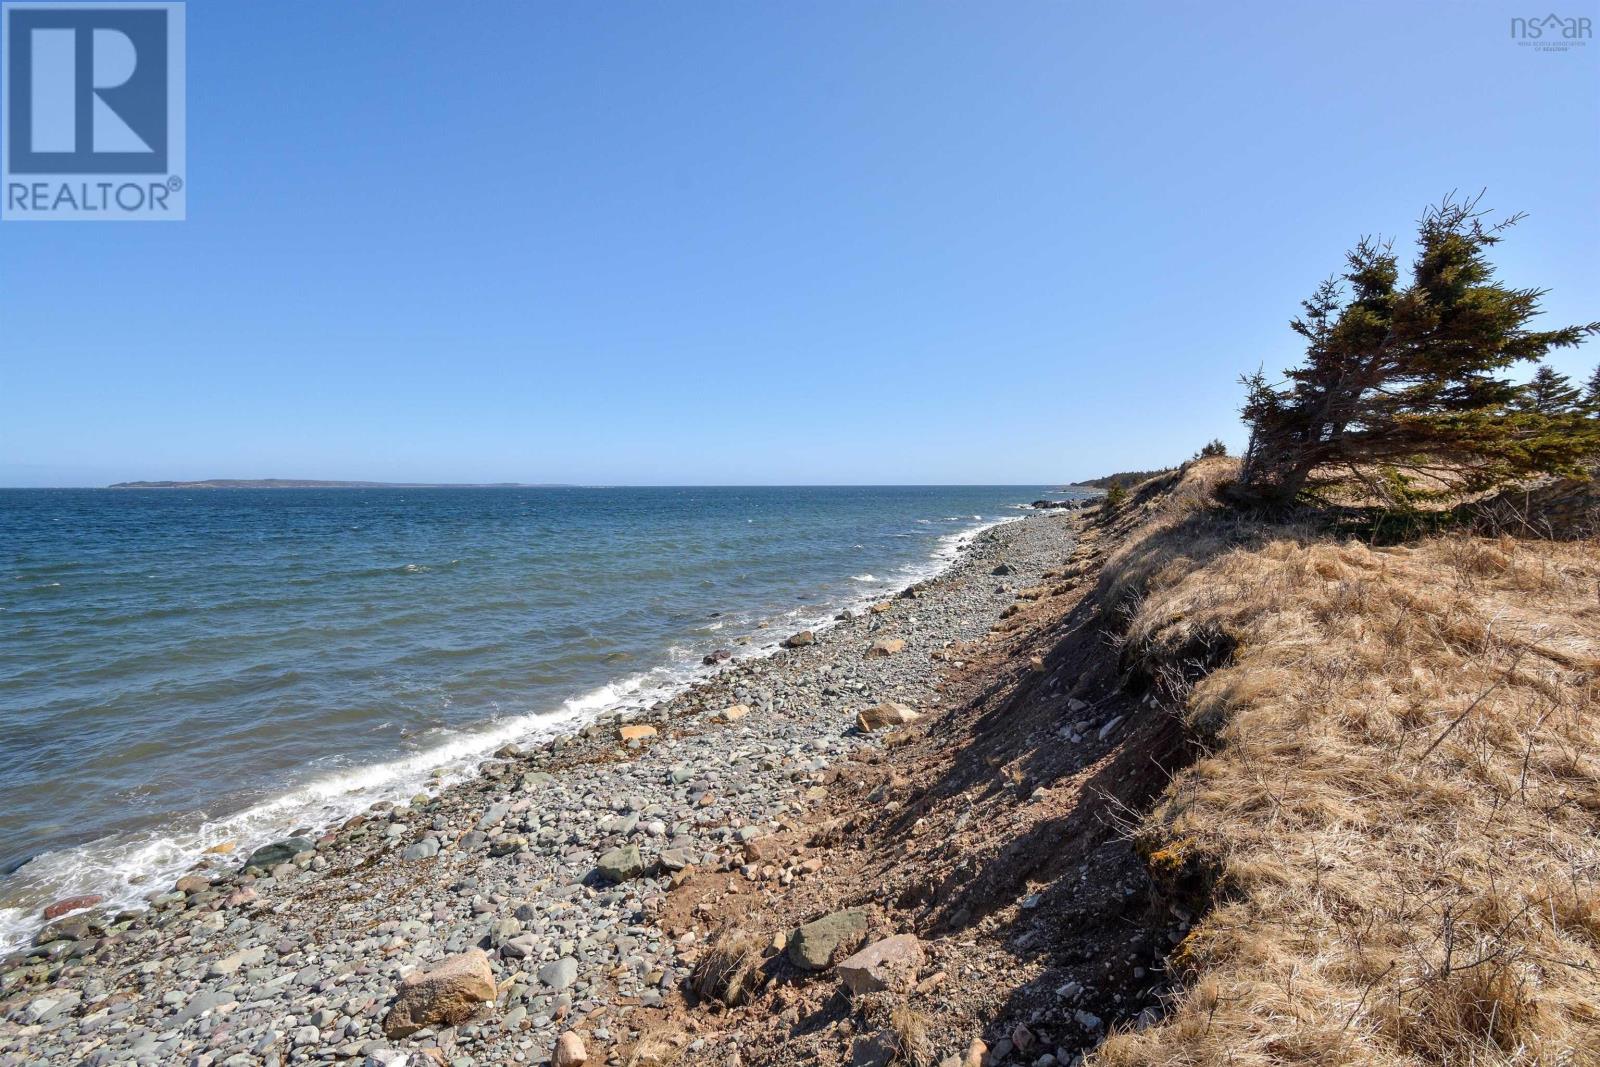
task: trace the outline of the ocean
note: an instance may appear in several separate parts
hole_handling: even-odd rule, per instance
[[[606,710],[647,705],[694,680],[711,649],[767,655],[781,638],[937,572],[977,530],[1022,513],[1018,507],[1045,494],[1041,487],[0,490],[0,947],[3,951],[31,935],[42,907],[63,896],[95,892],[128,907],[169,886],[208,846],[235,840],[241,850],[299,827],[317,826],[464,775],[502,744],[543,739]]]

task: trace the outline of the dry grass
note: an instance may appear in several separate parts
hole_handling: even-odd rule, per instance
[[[1126,661],[1164,685],[1212,750],[1175,779],[1139,835],[1155,873],[1178,892],[1205,892],[1214,904],[1173,955],[1183,985],[1164,1023],[1112,1036],[1094,1058],[1101,1064],[1600,1064],[1600,716],[1595,685],[1600,656],[1600,545],[1452,536],[1387,548],[1331,540],[1315,531],[1252,523],[1213,504],[1214,490],[1234,469],[1228,461],[1202,461],[1134,496],[1116,519],[1127,535],[1101,577],[1100,595],[1127,612]]]
[[[894,1038],[895,1062],[905,1064],[909,1067],[930,1067],[934,1060],[933,1046],[929,1037],[926,1019],[906,1003],[896,1003],[890,1014],[889,1029]]]
[[[763,952],[771,943],[771,939],[738,927],[728,926],[717,933],[691,975],[691,986],[700,997],[719,1001],[730,1007],[736,1007],[745,1002],[764,982],[765,976],[762,970]]]

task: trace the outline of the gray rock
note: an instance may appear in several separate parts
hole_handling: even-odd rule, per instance
[[[404,850],[403,859],[410,861],[417,861],[434,858],[439,854],[440,846],[437,839],[430,837],[426,837],[414,843]]]
[[[661,868],[669,872],[675,872],[693,865],[693,856],[685,849],[668,849],[661,852],[658,857]]]
[[[480,831],[486,831],[499,825],[508,812],[510,807],[509,803],[501,802],[491,806],[477,823],[475,828]]]
[[[245,861],[245,867],[254,867],[268,870],[290,861],[299,853],[314,851],[315,843],[307,837],[291,837],[259,847]]]
[[[830,966],[838,955],[852,947],[867,931],[867,919],[864,912],[852,909],[828,915],[800,927],[791,933],[787,946],[787,956],[794,965],[805,970],[823,970]]]
[[[568,955],[539,967],[538,978],[545,986],[558,991],[568,989],[575,981],[578,967],[577,960]]]

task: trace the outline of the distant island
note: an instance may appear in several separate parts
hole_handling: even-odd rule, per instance
[[[270,479],[211,479],[188,481],[163,480],[119,482],[106,487],[112,489],[288,489],[321,488],[569,488],[573,486],[557,483],[400,483],[303,479]]]

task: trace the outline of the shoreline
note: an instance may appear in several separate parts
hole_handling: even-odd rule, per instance
[[[629,674],[612,677],[543,711],[528,711],[447,732],[430,747],[302,780],[217,819],[161,824],[115,837],[104,837],[34,857],[63,870],[49,894],[37,894],[25,906],[0,906],[0,960],[27,947],[44,922],[39,913],[58,900],[97,895],[105,910],[141,910],[154,892],[191,872],[220,846],[231,846],[241,854],[295,830],[316,835],[381,801],[399,803],[422,792],[438,793],[477,778],[480,766],[506,745],[535,746],[564,736],[608,715],[639,712],[682,695],[726,667],[779,653],[785,626],[822,632],[834,625],[838,611],[862,611],[871,602],[896,595],[903,586],[936,579],[957,562],[966,545],[990,529],[1027,518],[1030,510],[1019,514],[986,521],[938,537],[928,555],[902,563],[893,577],[873,580],[857,595],[832,606],[808,604],[756,623],[747,632],[729,636],[731,657],[711,665],[696,658],[683,664],[662,662]]]
[[[381,801],[261,878],[240,874],[240,854],[213,856],[204,871],[142,913],[101,917],[76,911],[26,959],[3,964],[5,1024],[0,1025],[0,1062],[76,1062],[98,1050],[167,1059],[193,1055],[217,1015],[227,1014],[232,1037],[209,1062],[241,1065],[369,1054],[390,1046],[378,1025],[400,975],[476,945],[487,947],[508,986],[497,999],[500,1016],[450,1033],[415,1034],[407,1045],[458,1044],[514,1062],[539,1062],[574,1016],[619,1010],[618,997],[649,1005],[688,974],[678,949],[650,925],[678,868],[741,870],[744,846],[803,810],[829,767],[880,739],[849,726],[855,711],[888,699],[926,708],[937,703],[938,658],[950,644],[982,635],[1012,598],[993,590],[1023,583],[1066,555],[1070,511],[1023,514],[958,537],[947,561],[880,612],[814,625],[814,644],[738,657],[644,711],[603,711],[582,727],[525,753],[506,745],[474,775],[398,806]],[[634,843],[656,864],[652,875],[609,885],[592,874],[606,848]],[[864,659],[863,639],[891,633],[908,644],[903,651]],[[324,1024],[286,1034],[273,1028],[287,1018],[321,1018]],[[622,725],[649,728],[656,736],[618,747]],[[1016,576],[988,574],[1002,554]],[[733,705],[749,709],[729,722],[716,716]]]

